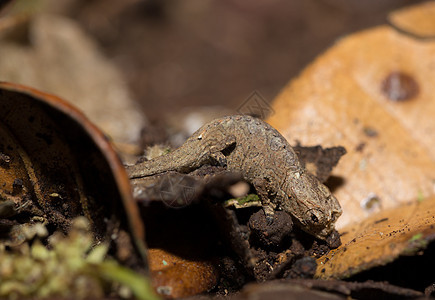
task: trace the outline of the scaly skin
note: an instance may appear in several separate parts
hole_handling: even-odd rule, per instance
[[[320,239],[326,239],[334,229],[335,222],[342,212],[338,202],[328,189],[312,175],[303,168],[296,154],[285,138],[275,129],[268,124],[256,118],[243,115],[226,117],[212,121],[199,129],[179,148],[168,154],[126,168],[131,179],[150,176],[168,171],[175,171],[186,173],[198,168],[205,164],[218,164],[224,166],[230,171],[241,173],[246,181],[252,183],[260,197],[266,214],[273,214],[273,209],[281,209],[292,215],[302,229]]]

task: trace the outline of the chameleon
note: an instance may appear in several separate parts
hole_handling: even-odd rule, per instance
[[[171,171],[187,173],[207,164],[211,164],[223,166],[229,171],[240,173],[246,181],[252,184],[261,200],[262,206],[268,220],[273,220],[273,211],[282,210],[291,215],[296,225],[306,232],[324,241],[334,231],[337,218],[341,215],[342,211],[339,203],[326,186],[304,168],[296,153],[285,138],[273,127],[260,119],[246,115],[235,115],[216,119],[206,124],[199,129],[178,148],[168,153],[150,160],[126,167],[130,179],[141,178]]]

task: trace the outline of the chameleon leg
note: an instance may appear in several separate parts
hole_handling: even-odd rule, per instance
[[[226,155],[225,151],[230,149],[233,146],[235,146],[236,142],[235,136],[231,135],[230,135],[219,141],[214,141],[214,143],[210,148],[210,156],[211,160],[215,162],[220,166],[225,167],[227,166],[227,162]]]
[[[225,156],[224,156],[222,152],[213,152],[209,154],[212,161],[218,163],[216,164],[222,167],[226,167],[227,165],[227,160]]]
[[[266,217],[266,220],[268,224],[272,224],[273,222],[276,205],[272,203],[273,202],[269,199],[269,195],[268,191],[271,190],[267,187],[269,186],[268,181],[263,178],[256,178],[258,179],[254,179],[252,183],[260,198],[262,203],[262,207]]]

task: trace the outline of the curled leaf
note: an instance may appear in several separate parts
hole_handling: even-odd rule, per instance
[[[115,152],[103,134],[73,106],[58,98],[23,86],[6,83],[0,83],[0,151],[2,159],[0,166],[1,202],[7,201],[14,202],[15,214],[22,214],[34,220],[35,218],[66,231],[70,227],[72,218],[83,214],[89,221],[98,240],[112,239],[127,231],[133,242],[129,247],[127,243],[117,246],[127,249],[131,248],[129,259],[136,257],[136,262],[143,265],[145,257],[143,242],[144,236],[143,227],[135,203],[132,198],[129,182],[124,169]],[[11,213],[2,204],[3,219]]]

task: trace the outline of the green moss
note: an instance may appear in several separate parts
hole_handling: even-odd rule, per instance
[[[228,199],[230,200],[225,201],[224,206],[226,207],[233,206],[236,208],[240,208],[256,206],[260,207],[261,206],[261,202],[259,196],[256,194],[249,194],[243,197]]]
[[[402,251],[401,255],[414,255],[419,251],[426,248],[428,244],[428,242],[424,237],[423,233],[418,233],[414,235],[408,240],[408,244],[406,248]]]
[[[419,203],[420,202],[424,201],[425,198],[423,192],[421,191],[419,191],[417,195],[417,199]]]
[[[123,297],[134,297],[138,299],[157,299],[147,278],[121,265],[116,261],[107,257],[108,245],[103,243],[95,245],[93,237],[89,230],[88,221],[82,217],[74,220],[72,227],[67,236],[57,232],[49,238],[49,247],[44,246],[38,239],[30,246],[26,243],[17,248],[10,250],[0,249],[0,298],[5,299],[40,298],[70,298],[74,299],[97,298],[109,295]]]
[[[423,237],[423,234],[422,233],[418,233],[414,235],[410,238],[409,242],[410,241],[411,242],[419,240]]]
[[[249,202],[254,202],[260,201],[259,196],[256,194],[249,194],[244,197],[240,197],[236,199],[235,200],[241,205],[243,205]]]

